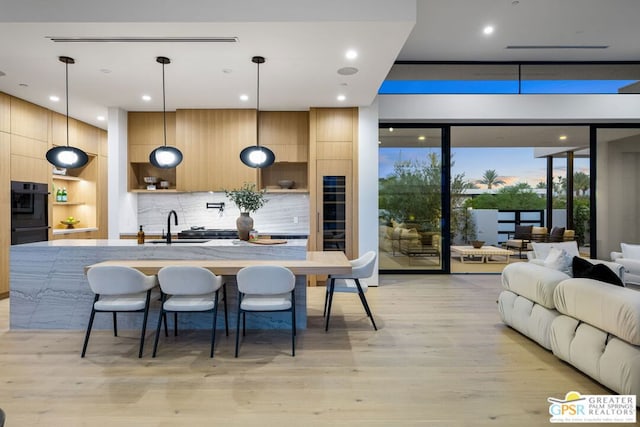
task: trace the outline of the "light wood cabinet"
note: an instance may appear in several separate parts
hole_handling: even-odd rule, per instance
[[[276,160],[272,166],[260,170],[260,187],[272,191],[308,191],[309,132],[309,113],[305,111],[286,111],[282,112],[260,112],[260,144],[269,148],[274,152]],[[295,184],[293,190],[281,190],[278,184],[279,180],[293,180]]]
[[[50,203],[52,207],[51,226],[53,230],[67,228],[67,225],[60,223],[70,217],[73,217],[80,222],[73,227],[78,229],[87,228],[96,228],[98,224],[98,214],[99,202],[97,197],[99,161],[98,156],[89,155],[89,161],[84,167],[67,170],[67,175],[51,175],[52,188]],[[56,194],[58,189],[65,189],[67,193],[67,201],[63,202],[57,201]],[[52,234],[53,239],[68,238],[68,235],[60,235]]]
[[[45,142],[48,142],[51,111],[44,108],[11,96],[10,101],[11,110],[10,113],[10,120],[11,126],[10,130],[11,134],[25,137]]]
[[[158,177],[157,189],[160,181],[169,181],[169,189],[176,190],[176,168],[166,169],[154,167],[149,161],[149,155],[156,148],[164,144],[164,121],[162,112],[128,112],[128,161],[129,165],[128,180],[128,190],[135,192],[139,191],[145,192],[148,185],[144,182],[143,177]],[[169,111],[166,115],[167,136],[167,145],[176,146],[176,113]]]
[[[311,213],[310,222],[311,229],[309,247],[313,250],[343,250],[350,259],[356,258],[358,254],[358,223],[357,176],[358,112],[357,108],[344,108],[340,109],[311,109],[310,114],[310,154],[309,169],[313,182],[310,188]],[[340,182],[344,183],[343,194],[337,190],[342,190]],[[339,235],[343,227],[345,232],[344,237]],[[343,210],[337,213],[334,208],[339,208]]]
[[[51,170],[51,166],[47,161],[45,157],[48,147],[47,141],[42,141],[25,137],[25,136],[10,134],[10,180],[17,181],[26,181],[44,183],[48,183]]]
[[[8,296],[9,290],[9,250],[11,235],[10,231],[11,227],[11,211],[10,160],[10,134],[0,131],[0,181],[4,184],[0,190],[0,231],[0,263],[0,298],[4,298]]]
[[[0,92],[0,132],[4,132],[9,133],[11,125],[10,120],[11,115],[10,114],[11,107],[10,104],[10,96]]]
[[[258,173],[256,169],[245,166],[240,160],[239,153],[245,147],[256,144],[256,110],[177,110],[176,115],[176,145],[183,153],[183,161],[176,169],[177,190],[182,191],[219,191],[241,187],[245,183],[257,183]]]
[[[69,145],[76,147],[90,154],[97,155],[100,151],[100,133],[102,130],[69,117]],[[52,121],[51,144],[55,146],[60,146],[67,145],[67,120],[65,115],[52,112]]]

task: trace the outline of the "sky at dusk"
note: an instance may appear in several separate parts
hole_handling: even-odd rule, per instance
[[[452,175],[464,173],[465,179],[474,182],[480,179],[486,170],[493,169],[509,186],[519,182],[526,182],[534,187],[541,181],[546,181],[546,158],[534,158],[533,148],[452,148],[453,159]],[[396,161],[417,160],[426,160],[428,152],[434,152],[433,148],[379,148],[379,177],[386,177],[393,173],[393,167]],[[554,177],[566,175],[566,159],[554,159]],[[574,160],[574,171],[580,171],[589,174],[589,160],[580,158]],[[439,155],[439,148],[434,151]],[[485,188],[481,184],[478,188]]]

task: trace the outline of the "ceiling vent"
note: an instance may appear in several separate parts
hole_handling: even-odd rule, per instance
[[[58,43],[137,43],[170,43],[174,42],[185,43],[233,43],[238,42],[238,37],[65,37],[47,36],[46,38]]]
[[[610,46],[606,45],[508,45],[505,49],[606,49]]]

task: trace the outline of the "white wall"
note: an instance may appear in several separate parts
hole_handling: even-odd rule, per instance
[[[359,256],[370,250],[377,251],[378,247],[378,120],[378,106],[376,101],[369,107],[359,109],[358,186],[359,212],[358,216],[359,230]],[[367,280],[367,284],[374,286],[378,284],[378,260],[376,260],[376,269],[373,277]]]
[[[640,161],[640,137],[632,137],[599,144],[598,153],[596,195],[598,202],[597,224],[598,240],[598,258],[608,259],[611,251],[620,251],[620,243],[640,243],[640,225],[638,221],[640,213],[640,199],[637,194],[640,189],[639,177]]]
[[[113,239],[119,238],[120,233],[137,231],[137,199],[135,195],[127,192],[127,169],[128,165],[127,136],[127,126],[128,116],[127,111],[112,106],[108,111],[108,186],[109,190],[108,199],[108,238]]]

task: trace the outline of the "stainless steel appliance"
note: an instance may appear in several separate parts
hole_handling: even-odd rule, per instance
[[[178,233],[178,239],[238,239],[238,232],[234,229],[204,229],[204,227],[192,227],[192,229],[182,231]],[[308,238],[308,234],[280,233],[266,233],[273,239],[304,239]]]
[[[11,181],[11,244],[17,244],[44,241],[48,240],[48,185],[43,183],[23,182]]]

